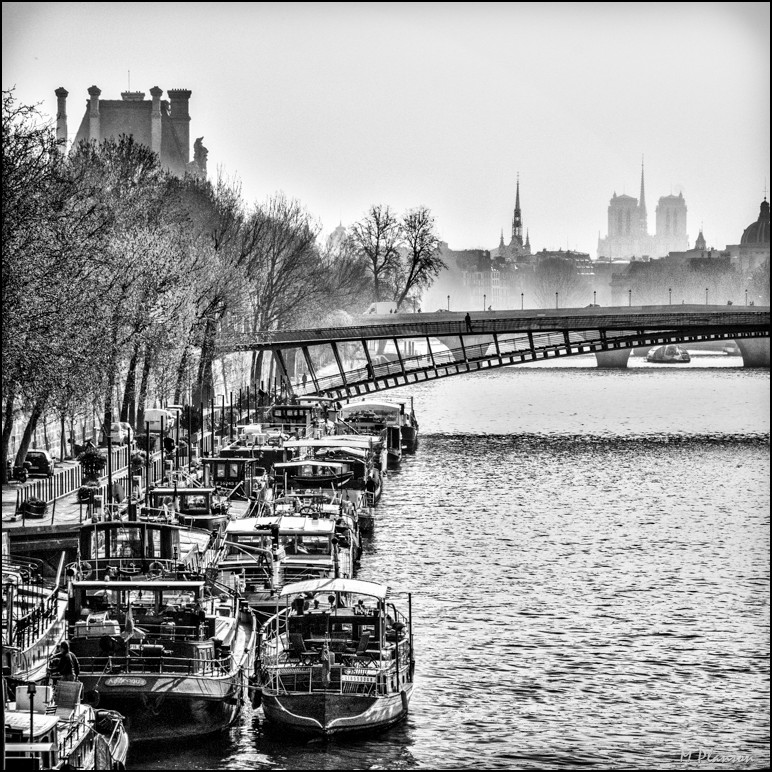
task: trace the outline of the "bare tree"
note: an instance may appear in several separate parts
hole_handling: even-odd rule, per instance
[[[446,266],[440,255],[440,240],[436,230],[435,220],[428,208],[420,207],[408,211],[404,216],[401,225],[404,243],[403,258],[396,263],[393,274],[395,297],[398,309],[410,294],[429,286],[437,276]]]
[[[533,278],[534,284],[533,291],[542,307],[551,307],[556,299],[556,293],[558,293],[560,303],[565,307],[581,304],[583,297],[586,292],[586,283],[577,271],[574,261],[570,258],[548,257],[540,260],[535,268]]]
[[[370,270],[373,283],[373,300],[379,303],[384,292],[392,289],[390,278],[397,267],[399,259],[399,248],[402,236],[399,220],[388,205],[372,205],[363,219],[353,225],[351,237],[356,250],[366,262]]]

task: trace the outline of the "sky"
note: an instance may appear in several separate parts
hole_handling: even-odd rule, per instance
[[[417,205],[430,208],[440,235],[452,249],[497,248],[502,228],[509,243],[518,174],[523,222],[534,250],[566,248],[597,254],[597,237],[607,235],[607,207],[613,193],[638,196],[643,159],[650,234],[659,197],[683,192],[688,209],[687,230],[691,245],[702,227],[708,247],[739,243],[743,229],[756,219],[770,180],[769,3],[28,3],[2,3],[2,84],[24,104],[35,104],[52,123],[56,115],[55,88],[69,90],[67,113],[71,141],[85,112],[88,86],[99,85],[103,99],[117,99],[127,90],[190,88],[191,140],[200,136],[208,150],[208,172],[238,183],[247,204],[260,203],[280,191],[303,205],[325,234],[361,219],[372,204],[388,205],[400,214]]]

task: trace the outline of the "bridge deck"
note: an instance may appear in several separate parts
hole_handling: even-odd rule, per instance
[[[466,328],[464,312],[417,313],[354,317],[352,326],[298,330],[266,331],[231,337],[230,350],[256,350],[320,344],[333,341],[338,342],[384,339],[438,337],[462,334],[492,334],[545,331],[618,330],[645,330],[654,331],[722,327],[757,333],[770,325],[769,308],[725,306],[628,307],[486,312],[470,313],[471,329]]]

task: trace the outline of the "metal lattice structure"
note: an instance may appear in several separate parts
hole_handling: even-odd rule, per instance
[[[354,397],[434,379],[540,360],[593,353],[599,355],[661,344],[769,338],[769,308],[688,306],[656,307],[485,312],[467,316],[460,313],[399,314],[386,317],[356,317],[351,326],[302,330],[270,331],[232,336],[222,344],[225,351],[270,351],[295,394],[321,394],[339,398]],[[290,376],[287,363],[302,354],[309,377],[303,386]],[[396,352],[389,361],[373,355],[372,349],[391,341]],[[335,365],[333,374],[319,375],[320,348]],[[353,367],[343,364],[357,354],[366,364]],[[424,350],[415,353],[416,340]]]

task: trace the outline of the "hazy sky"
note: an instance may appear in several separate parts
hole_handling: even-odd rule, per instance
[[[5,3],[3,7],[3,89],[15,87],[19,101],[38,104],[53,121],[56,113],[55,88],[67,88],[70,140],[84,115],[88,86],[99,85],[104,99],[118,99],[130,81],[132,90],[191,88],[191,140],[202,135],[209,152],[209,174],[239,179],[247,202],[260,201],[279,190],[300,201],[327,232],[360,219],[372,203],[388,204],[399,212],[423,204],[434,212],[441,237],[454,249],[497,247],[502,227],[509,242],[516,178],[520,175],[523,221],[534,249],[568,247],[596,255],[598,235],[607,235],[607,206],[614,191],[639,196],[641,156],[645,156],[649,232],[653,232],[657,198],[682,191],[688,207],[688,234],[692,244],[702,224],[709,246],[738,243],[744,228],[756,218],[769,177],[770,93],[769,3],[373,3]]]

